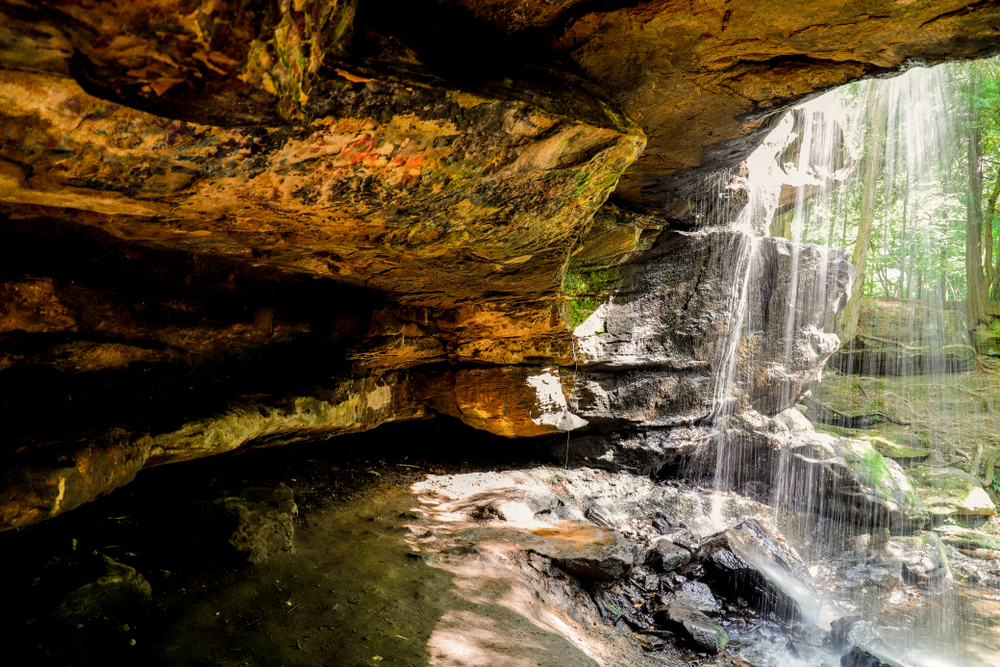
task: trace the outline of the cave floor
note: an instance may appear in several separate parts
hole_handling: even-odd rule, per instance
[[[533,465],[531,449],[497,460],[489,452],[511,452],[510,440],[497,439],[507,450],[483,446],[467,452],[462,430],[453,431],[446,425],[411,429],[427,442],[414,446],[405,426],[337,441],[230,455],[142,472],[135,482],[79,509],[29,528],[0,534],[0,544],[15,576],[4,582],[4,599],[23,600],[16,612],[20,622],[5,625],[6,642],[35,665],[302,665],[360,666],[461,665],[582,667],[601,664],[587,653],[630,657],[628,665],[681,664],[644,656],[635,637],[618,628],[587,627],[534,599],[514,570],[491,568],[474,548],[451,544],[433,554],[415,547],[413,535],[427,530],[421,502],[410,487],[431,473],[441,475]],[[153,586],[153,601],[127,612],[69,628],[42,624],[31,583],[51,558],[66,560],[95,550],[139,570]],[[276,486],[280,481],[292,486],[299,509],[295,524],[294,552],[276,554],[257,566],[220,558],[211,544],[219,541],[198,525],[198,504],[250,486]],[[405,454],[411,449],[432,455],[416,461]]]

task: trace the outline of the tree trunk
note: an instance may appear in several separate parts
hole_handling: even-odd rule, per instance
[[[984,258],[982,212],[982,130],[973,123],[974,127],[970,130],[968,140],[968,196],[966,226],[965,260],[967,291],[966,308],[969,330],[975,329],[977,325],[988,320],[989,306],[989,282],[983,264]]]
[[[848,344],[854,338],[859,322],[866,275],[866,267],[874,217],[877,189],[885,148],[889,104],[888,87],[872,82],[867,103],[868,133],[865,142],[868,148],[863,167],[863,187],[858,234],[851,260],[855,270],[855,282],[851,297],[838,319],[837,332],[843,344]]]
[[[998,168],[993,188],[990,197],[985,217],[985,222],[983,238],[984,242],[984,266],[987,272],[987,278],[991,285],[991,298],[995,301],[1000,301],[1000,252],[997,253],[995,265],[992,254],[994,237],[993,230],[993,222],[1000,193],[1000,168]]]

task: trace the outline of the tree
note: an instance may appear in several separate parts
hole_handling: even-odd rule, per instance
[[[871,120],[866,138],[867,151],[864,160],[861,175],[863,180],[861,204],[858,225],[858,232],[851,259],[855,270],[855,284],[851,297],[840,315],[837,330],[842,342],[846,343],[854,338],[859,322],[866,278],[866,270],[876,206],[876,200],[885,147],[889,105],[889,98],[886,87],[871,82],[869,89],[865,116]]]

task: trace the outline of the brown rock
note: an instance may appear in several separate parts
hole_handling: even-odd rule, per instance
[[[705,349],[670,351],[664,372],[650,373],[611,355],[577,371],[570,331],[612,294],[642,298],[655,282],[643,266],[676,245],[661,232],[672,219],[688,225],[710,208],[702,186],[721,183],[770,126],[773,112],[820,89],[913,64],[991,53],[1000,11],[990,2],[881,1],[867,4],[651,0],[639,3],[523,0],[394,3],[387,0],[220,4],[212,2],[92,3],[0,2],[0,128],[0,414],[9,428],[0,480],[3,528],[40,520],[124,483],[143,465],[188,459],[236,448],[351,432],[439,411],[506,436],[539,436],[576,425],[576,410],[606,426],[648,422],[666,430],[711,412],[688,376],[711,364]],[[765,415],[777,411],[811,383],[827,344],[809,331],[826,317],[826,309],[801,324],[791,365],[758,372],[749,390]],[[569,409],[545,407],[527,380],[550,367]],[[715,331],[724,319],[705,312],[691,327]],[[653,431],[635,450],[673,435]],[[678,301],[687,287],[661,284]],[[778,395],[771,391],[785,374],[791,379]],[[773,265],[782,266],[781,248],[773,247]],[[601,210],[612,191],[619,205]],[[664,348],[656,337],[638,348]],[[720,215],[741,205],[732,197]]]

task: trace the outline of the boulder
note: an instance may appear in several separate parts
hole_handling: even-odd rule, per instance
[[[820,603],[812,586],[807,569],[795,550],[769,533],[753,520],[746,520],[740,524],[704,540],[696,555],[697,561],[705,568],[705,579],[716,595],[731,600],[742,598],[759,611],[785,618],[811,620],[818,614]]]
[[[698,610],[704,613],[715,613],[721,611],[721,606],[718,600],[716,599],[708,585],[697,581],[687,581],[680,586],[674,593],[677,600],[685,600]]]
[[[994,535],[971,529],[953,525],[941,525],[933,528],[934,534],[938,535],[944,544],[961,550],[972,551],[979,550],[1000,551],[1000,536]]]
[[[781,480],[783,502],[795,509],[847,520],[864,525],[886,526],[896,532],[923,527],[928,520],[913,484],[898,463],[881,455],[868,441],[817,433],[811,436],[795,439],[787,449],[785,461],[788,471]]]
[[[682,629],[689,639],[702,649],[712,654],[718,654],[724,649],[729,640],[729,636],[723,627],[698,610],[696,606],[687,600],[678,600],[654,611],[653,615],[654,619],[660,626],[670,629]]]
[[[928,588],[949,584],[953,579],[943,542],[932,532],[923,531],[914,536],[906,537],[893,537],[887,545],[888,552],[900,561],[902,578],[905,583]]]
[[[682,568],[690,562],[692,555],[690,550],[676,544],[667,537],[655,539],[646,553],[645,562],[658,570],[664,572],[670,572]]]
[[[831,624],[833,631],[833,644],[835,649],[848,647],[841,657],[841,667],[906,667],[889,656],[882,639],[872,623],[857,616],[851,616],[839,619]]]
[[[996,515],[996,507],[977,478],[959,469],[920,467],[909,471],[917,487],[917,494],[927,511],[938,522],[950,517],[987,517]]]
[[[298,513],[292,489],[282,483],[277,488],[255,487],[246,489],[237,495],[216,500],[206,508],[211,517],[210,521],[218,526],[220,536],[227,540],[229,551],[252,563],[263,563],[274,553],[293,551],[294,519]]]
[[[531,550],[550,559],[565,570],[577,575],[600,580],[622,579],[639,561],[642,556],[638,546],[626,539],[617,531],[586,524],[565,521],[561,521],[552,526],[531,531],[531,537],[525,543]]]
[[[151,599],[152,592],[149,584],[143,576],[133,568],[97,552],[72,561],[57,561],[50,564],[43,575],[32,589],[32,597],[38,597],[32,602],[48,608],[43,617],[46,621],[56,624],[73,626],[102,618],[112,618],[127,612]]]

